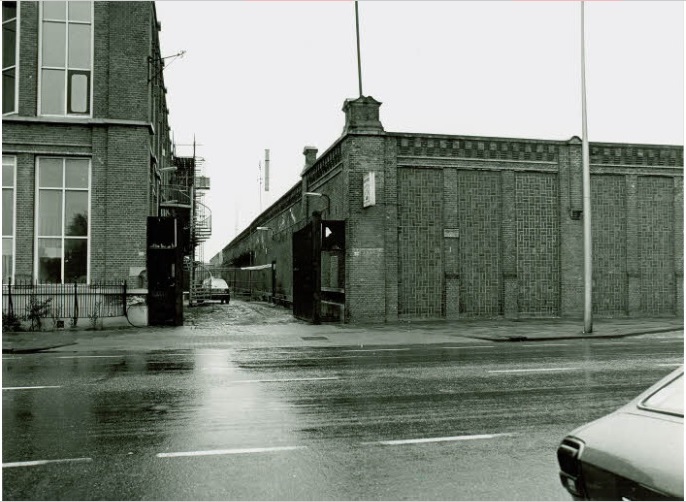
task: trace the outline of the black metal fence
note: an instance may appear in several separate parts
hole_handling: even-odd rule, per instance
[[[126,315],[127,299],[127,283],[61,284],[41,284],[29,282],[21,282],[14,284],[10,283],[2,285],[2,306],[3,314],[13,314],[20,318],[26,318],[31,310],[32,305],[45,305],[46,317],[63,319],[73,318],[114,317]]]

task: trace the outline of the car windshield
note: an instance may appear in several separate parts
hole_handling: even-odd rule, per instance
[[[683,373],[681,375],[651,395],[641,403],[642,407],[655,411],[665,413],[679,415],[683,417],[684,413],[684,384]]]

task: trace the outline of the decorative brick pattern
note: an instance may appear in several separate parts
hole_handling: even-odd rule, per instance
[[[559,316],[560,291],[559,238],[559,205],[557,176],[543,173],[517,173],[515,179],[516,211],[517,273],[519,288],[519,313],[523,316]]]
[[[507,160],[557,162],[558,147],[555,143],[544,144],[540,142],[530,142],[507,139],[451,137],[404,137],[397,137],[398,155],[405,156],[440,157],[449,157],[496,160]]]
[[[316,184],[320,179],[328,174],[328,173],[342,162],[341,146],[339,142],[315,162],[315,163],[307,172],[305,176],[308,185]]]
[[[626,181],[624,176],[606,176],[594,175],[591,180],[592,196],[592,245],[593,267],[593,312],[604,315],[625,315],[627,311],[628,286],[626,236],[627,226]]]
[[[639,254],[638,258],[640,278],[640,307],[643,315],[675,315],[676,289],[675,285],[674,262],[674,183],[673,178],[638,176],[637,199],[639,236],[638,240]]]
[[[473,171],[457,171],[458,221],[453,224],[460,230],[459,247],[459,275],[460,279],[459,302],[459,311],[461,316],[482,316],[489,317],[503,315],[500,231],[501,211],[501,173]]]
[[[589,145],[590,155],[590,163],[594,164],[609,165],[656,166],[664,166],[679,167],[683,166],[683,147],[669,146],[645,145],[593,144]]]
[[[677,288],[676,307],[676,311],[677,315],[683,312],[683,271],[684,261],[683,257],[684,231],[683,221],[684,215],[683,178],[674,178],[674,208],[675,213],[674,222],[674,247],[675,269],[675,279]]]
[[[418,169],[398,169],[398,197],[402,202],[398,206],[399,242],[399,307],[398,312],[400,316],[415,317],[442,317],[443,274],[442,251],[443,244],[442,199],[439,195],[443,190],[443,174],[441,170]]]

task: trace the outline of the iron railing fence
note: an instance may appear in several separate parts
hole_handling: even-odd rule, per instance
[[[47,317],[62,318],[115,317],[126,315],[127,299],[127,282],[115,283],[69,284],[41,284],[30,282],[19,282],[15,284],[10,282],[2,285],[2,305],[3,315],[12,313],[21,318],[26,318],[31,308],[32,303],[46,303],[48,313]]]

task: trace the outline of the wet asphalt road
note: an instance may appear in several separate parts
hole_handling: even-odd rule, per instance
[[[573,428],[616,409],[683,362],[683,335],[664,334],[613,340],[567,340],[555,342],[496,343],[370,347],[312,347],[235,350],[208,349],[135,353],[50,353],[3,357],[3,499],[264,500],[570,500],[558,482],[555,450],[561,438]]]

